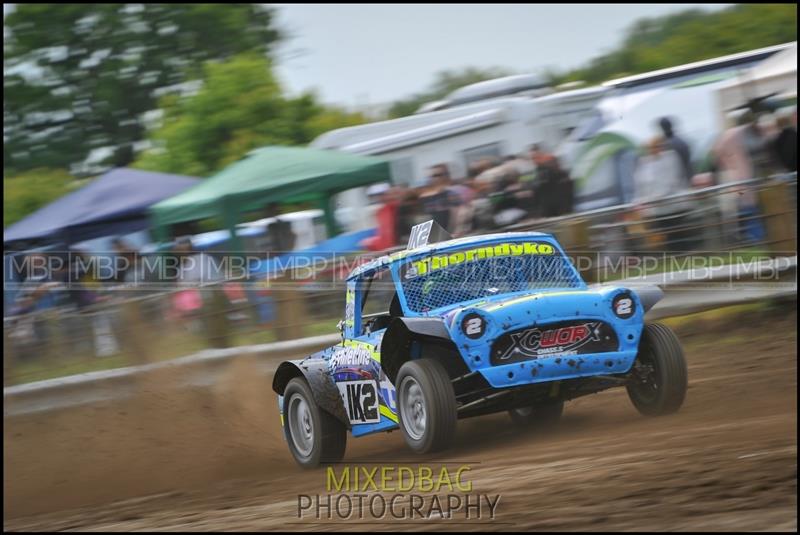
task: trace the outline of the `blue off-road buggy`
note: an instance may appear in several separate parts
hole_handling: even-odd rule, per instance
[[[279,397],[282,424],[291,453],[302,467],[342,460],[349,430],[355,437],[399,428],[411,449],[420,454],[444,449],[453,442],[457,419],[506,411],[518,426],[558,421],[565,401],[618,386],[625,386],[635,407],[645,415],[662,415],[679,410],[687,390],[687,367],[678,339],[665,325],[644,323],[644,313],[663,296],[658,287],[631,289],[613,286],[588,287],[552,236],[533,232],[486,235],[415,246],[356,268],[347,278],[343,342],[301,360],[283,362],[276,371],[272,387]],[[431,227],[412,232],[412,242]]]

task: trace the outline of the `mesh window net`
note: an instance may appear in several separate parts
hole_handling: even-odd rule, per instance
[[[551,254],[519,254],[484,257],[485,250],[495,251],[496,245],[482,248],[448,252],[406,262],[400,269],[401,283],[408,306],[413,312],[423,312],[467,301],[504,294],[544,289],[580,287],[581,283],[565,256],[550,248]]]

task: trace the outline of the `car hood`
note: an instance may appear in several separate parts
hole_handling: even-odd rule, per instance
[[[469,304],[447,311],[442,317],[453,338],[464,338],[466,322],[476,315],[481,317],[486,324],[487,333],[496,335],[531,325],[578,319],[593,319],[611,322],[620,321],[620,317],[614,310],[615,303],[625,297],[630,297],[633,310],[622,319],[641,322],[646,308],[635,291],[619,286],[604,286],[587,289],[568,289],[526,293]]]

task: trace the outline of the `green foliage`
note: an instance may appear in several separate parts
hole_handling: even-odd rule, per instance
[[[458,88],[475,83],[512,74],[512,72],[500,67],[486,68],[469,67],[461,70],[445,70],[436,74],[433,82],[426,90],[394,103],[389,110],[389,116],[393,118],[411,115],[421,106],[425,103],[443,99],[447,95]]]
[[[135,144],[143,139],[145,132],[142,114],[155,109],[159,91],[174,89],[176,85],[196,77],[203,63],[210,60],[223,60],[244,51],[267,55],[281,36],[273,26],[272,8],[254,4],[20,4],[5,18],[4,53],[4,170],[13,172],[41,166],[76,168],[94,148],[113,148],[113,155],[106,165],[124,166],[133,160]]]
[[[354,126],[368,122],[368,120],[362,113],[356,112],[348,112],[339,108],[333,107],[326,107],[309,119],[306,125],[308,135],[313,139],[326,132],[339,128]]]
[[[255,148],[267,145],[304,145],[321,133],[330,129],[364,122],[364,117],[334,108],[324,108],[311,93],[294,98],[285,98],[279,85],[273,74],[269,60],[254,54],[243,54],[221,63],[209,63],[205,66],[203,87],[193,96],[185,98],[170,96],[162,100],[163,117],[160,126],[151,133],[150,138],[153,148],[144,152],[135,165],[144,169],[201,176],[207,176],[242,157]]]
[[[726,9],[713,12],[691,9],[660,17],[639,19],[631,25],[619,47],[610,52],[594,58],[585,66],[568,72],[546,71],[542,76],[554,86],[566,82],[581,80],[591,84],[625,76],[793,41],[797,39],[797,4],[739,4]],[[433,82],[425,91],[395,102],[389,109],[390,118],[411,115],[423,104],[441,99],[451,92],[466,85],[511,74],[503,68],[468,68],[460,71],[444,71],[437,74]]]
[[[31,170],[15,176],[4,176],[4,228],[12,224],[70,191],[78,182],[64,170],[41,168]]]
[[[582,68],[554,77],[557,83],[578,80],[595,83],[618,77],[664,68],[797,40],[797,4],[739,4],[723,10],[711,12],[693,9],[657,18],[647,18],[636,21],[629,29],[621,45],[615,50],[595,58]]]

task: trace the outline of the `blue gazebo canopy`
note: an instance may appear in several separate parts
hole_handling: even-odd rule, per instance
[[[52,243],[69,244],[110,235],[127,234],[148,228],[148,207],[198,184],[198,179],[192,177],[144,171],[126,168],[116,168],[98,177],[82,188],[66,195],[33,213],[4,230],[4,246],[13,248]]]

